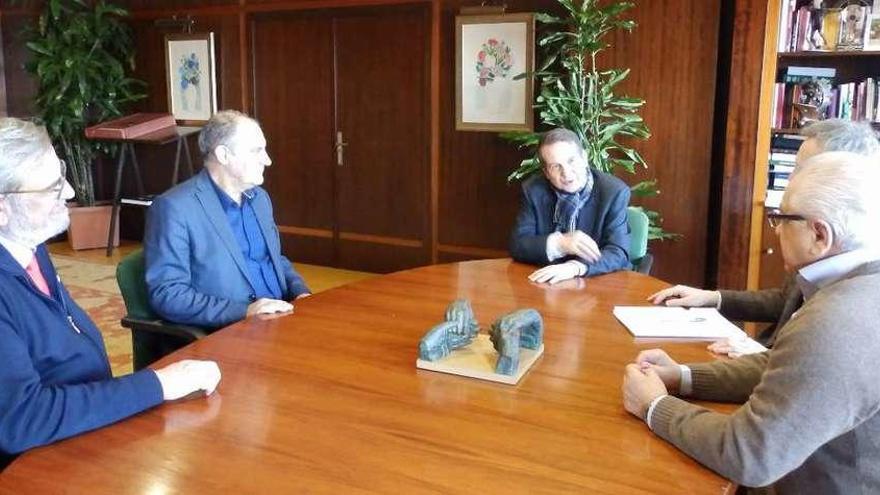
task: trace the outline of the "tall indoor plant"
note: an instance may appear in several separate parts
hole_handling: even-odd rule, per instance
[[[564,17],[543,13],[536,16],[543,28],[538,43],[543,55],[538,70],[533,75],[539,82],[539,90],[534,107],[538,111],[541,124],[547,127],[565,127],[576,133],[583,141],[588,162],[600,171],[613,172],[619,167],[633,174],[638,166],[646,167],[646,163],[638,151],[618,139],[647,139],[651,134],[638,112],[645,102],[641,99],[617,95],[616,88],[629,74],[629,69],[599,69],[596,62],[598,54],[610,45],[603,38],[616,28],[631,31],[636,22],[620,18],[621,14],[635,5],[631,2],[617,2],[601,7],[598,0],[557,0],[569,15]],[[536,146],[541,136],[537,133],[512,132],[504,133],[503,137],[533,150],[532,156],[526,159],[509,175],[508,180],[522,180],[540,169]],[[675,236],[662,230],[658,212],[646,211],[652,223],[648,238],[659,239]],[[641,197],[657,195],[656,181],[643,181],[632,187],[633,194]]]
[[[145,83],[129,77],[125,72],[134,68],[134,50],[129,27],[121,21],[129,12],[102,0],[47,0],[36,25],[29,31],[27,46],[32,55],[26,67],[38,82],[36,108],[58,152],[67,163],[69,179],[75,191],[78,204],[82,206],[93,206],[95,202],[93,163],[99,150],[109,151],[106,144],[88,140],[84,137],[84,129],[90,125],[122,115],[124,106],[145,96],[142,92]]]

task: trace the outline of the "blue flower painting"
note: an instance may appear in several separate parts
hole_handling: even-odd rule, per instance
[[[180,90],[182,98],[182,106],[184,110],[189,110],[189,99],[188,90],[191,86],[195,93],[194,102],[195,110],[201,110],[201,89],[200,85],[201,75],[201,66],[199,57],[193,52],[188,55],[184,55],[180,57],[177,71]]]

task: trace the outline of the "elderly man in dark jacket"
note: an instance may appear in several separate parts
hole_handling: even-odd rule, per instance
[[[541,283],[555,283],[578,277],[593,276],[630,268],[628,257],[630,238],[627,223],[627,209],[631,191],[622,181],[611,175],[594,170],[588,166],[581,141],[575,133],[566,129],[555,129],[544,134],[539,146],[539,155],[543,165],[543,176],[535,176],[524,182],[522,204],[510,240],[510,253],[516,261],[544,266],[530,275],[530,280]]]

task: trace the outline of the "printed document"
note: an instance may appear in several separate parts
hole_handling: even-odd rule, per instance
[[[683,338],[705,340],[712,340],[724,338],[741,338],[747,335],[743,331],[721,315],[715,308],[690,308],[658,306],[616,306],[613,311],[614,316],[637,338]]]

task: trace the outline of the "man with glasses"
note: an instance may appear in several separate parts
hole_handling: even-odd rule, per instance
[[[44,128],[20,119],[2,118],[0,122],[0,364],[0,469],[10,460],[14,454],[113,423],[163,402],[180,398],[196,391],[213,392],[221,377],[216,363],[205,361],[182,361],[158,370],[147,370],[116,378],[112,377],[102,335],[87,315],[72,299],[58,276],[43,242],[67,229],[70,221],[65,201],[73,197],[73,190],[66,181],[64,163],[58,159]]]
[[[553,284],[578,277],[593,276],[630,268],[628,257],[630,238],[627,223],[627,209],[631,191],[622,181],[611,175],[591,169],[587,162],[581,141],[573,131],[559,128],[545,133],[539,144],[538,153],[543,166],[543,175],[536,175],[522,184],[522,204],[510,239],[510,251],[513,258],[521,262],[545,266],[532,273],[529,277],[532,282]]]
[[[151,306],[163,318],[173,322],[216,329],[256,314],[283,313],[293,311],[292,300],[308,296],[310,291],[289,260],[281,254],[280,236],[274,221],[270,198],[262,187],[264,169],[272,164],[266,150],[266,141],[258,122],[239,112],[226,109],[214,115],[200,133],[199,146],[204,158],[204,168],[200,173],[158,197],[148,211],[144,245],[147,284]],[[143,352],[162,354],[181,343],[158,342],[144,345]],[[154,352],[145,348],[153,345]]]
[[[787,272],[795,273],[805,304],[779,329],[775,345],[768,352],[698,364],[680,365],[659,348],[642,352],[626,367],[623,388],[624,408],[647,423],[651,430],[702,464],[734,482],[749,487],[772,487],[761,493],[792,494],[837,494],[878,493],[880,486],[880,390],[873,364],[880,352],[878,335],[880,279],[880,197],[875,190],[880,180],[880,163],[874,158],[846,152],[823,153],[798,166],[783,199],[780,214],[772,217]],[[717,413],[668,394],[700,400],[735,402],[744,404],[730,415]]]
[[[748,291],[723,290],[715,291],[703,290],[681,285],[662,290],[650,296],[649,300],[655,304],[664,304],[668,306],[697,307],[716,307],[726,317],[734,320],[773,323],[757,335],[756,340],[767,347],[773,344],[776,332],[803,303],[803,296],[793,277],[789,276],[785,281],[782,288]],[[880,157],[880,144],[873,129],[868,123],[836,119],[831,119],[814,123],[801,130],[801,134],[806,138],[799,148],[796,158],[797,165],[823,152],[834,151],[846,151],[873,157]],[[723,340],[708,346],[714,352],[736,357],[744,353],[761,351],[760,346],[750,346],[745,342]],[[772,212],[767,219],[774,225],[782,219]]]

